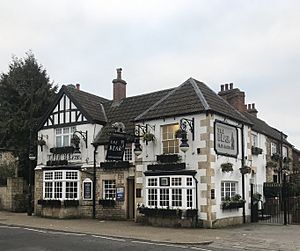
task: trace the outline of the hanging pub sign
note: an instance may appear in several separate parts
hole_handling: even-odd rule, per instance
[[[121,133],[115,133],[110,136],[109,141],[106,157],[106,160],[113,161],[122,161],[125,149],[126,143],[126,139],[125,134]]]
[[[216,153],[220,155],[231,156],[236,157],[238,154],[238,132],[237,127],[228,124],[220,121],[215,121],[214,126],[214,146]]]

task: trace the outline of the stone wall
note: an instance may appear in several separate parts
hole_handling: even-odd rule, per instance
[[[20,178],[8,178],[7,181],[7,186],[0,187],[0,209],[5,210],[16,212],[25,212],[27,204],[26,203],[26,195],[24,190],[25,186],[25,182],[24,182],[23,178],[19,177]]]

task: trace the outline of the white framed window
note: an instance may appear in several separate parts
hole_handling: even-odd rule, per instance
[[[252,146],[257,147],[259,146],[258,141],[258,135],[256,133],[252,133],[251,135],[252,141]]]
[[[131,147],[126,147],[124,153],[124,161],[132,161],[132,147],[130,146]]]
[[[271,155],[278,153],[277,148],[277,144],[273,142],[271,142]]]
[[[103,199],[110,200],[115,200],[116,198],[116,181],[114,180],[103,180]]]
[[[282,156],[283,158],[288,157],[288,148],[284,146],[282,148]]]
[[[162,152],[165,154],[172,154],[179,153],[179,141],[176,137],[175,134],[178,129],[179,129],[179,125],[177,124],[173,124],[171,125],[165,125],[161,127],[162,129]]]
[[[174,208],[189,209],[195,207],[195,182],[193,177],[184,175],[180,176],[175,176],[150,176],[146,177],[146,205],[149,207]]]
[[[225,181],[221,182],[221,200],[224,201],[225,199],[226,198],[230,198],[237,194],[238,182],[232,181]]]
[[[57,170],[53,171],[44,171],[43,176],[43,198],[46,199],[53,199],[70,200],[79,199],[79,171],[69,170]]]
[[[70,146],[71,144],[71,139],[73,134],[76,130],[76,127],[65,127],[63,128],[56,128],[55,131],[55,137],[56,147]]]

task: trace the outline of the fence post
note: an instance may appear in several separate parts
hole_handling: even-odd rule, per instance
[[[288,195],[287,190],[286,175],[285,171],[284,173],[283,171],[283,184],[282,189],[283,189],[282,193],[283,197],[283,201],[284,205],[283,203],[284,215],[284,225],[287,225],[287,199]]]
[[[251,200],[251,222],[254,222],[254,216],[253,218],[254,214],[253,201],[253,185],[251,182],[250,186],[250,190]]]

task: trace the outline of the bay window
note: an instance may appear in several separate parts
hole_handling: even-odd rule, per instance
[[[195,182],[193,177],[185,176],[148,176],[146,182],[146,203],[147,207],[154,208],[154,207],[163,208],[173,208],[188,209],[195,208]]]
[[[70,200],[79,199],[79,171],[75,170],[57,170],[53,171],[44,171],[43,180],[43,198],[46,199],[51,199]]]

